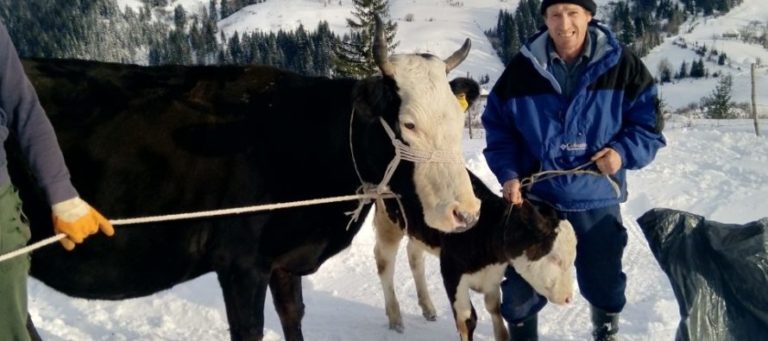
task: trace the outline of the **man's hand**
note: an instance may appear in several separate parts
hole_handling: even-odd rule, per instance
[[[523,202],[521,190],[521,182],[517,179],[512,179],[507,181],[503,184],[502,193],[502,197],[508,202],[514,205],[519,205]]]
[[[79,197],[77,197],[55,204],[52,207],[54,231],[57,233],[64,233],[68,237],[60,240],[63,247],[69,251],[73,250],[76,244],[82,243],[84,239],[100,230],[109,237],[115,233],[113,227],[109,221],[98,212]]]
[[[621,156],[614,149],[606,147],[599,151],[593,156],[592,156],[591,160],[594,161],[601,173],[605,175],[613,175],[617,173],[621,168],[622,164]]]

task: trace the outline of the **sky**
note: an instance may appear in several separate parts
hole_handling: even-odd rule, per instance
[[[627,305],[620,319],[621,338],[625,340],[673,340],[679,320],[678,307],[668,281],[653,257],[635,220],[651,208],[664,207],[687,211],[723,223],[747,223],[768,215],[768,120],[761,120],[762,136],[757,137],[751,120],[714,121],[671,115],[664,132],[668,142],[651,165],[641,170],[629,172],[629,199],[621,208],[630,239],[623,260],[628,280]],[[374,235],[369,218],[350,247],[329,260],[314,274],[303,279],[306,314],[303,320],[304,337],[309,340],[349,341],[366,340],[450,340],[458,338],[440,277],[438,260],[433,257],[426,257],[428,286],[438,312],[437,322],[426,321],[421,315],[404,250],[398,253],[395,282],[406,328],[402,334],[389,330],[373,255]],[[209,274],[147,297],[113,302],[70,298],[56,292],[32,278],[29,283],[30,313],[45,340],[228,340],[228,330],[222,296],[215,275]],[[471,37],[474,47],[467,61],[459,67],[456,75],[488,73],[494,80],[504,67],[493,55],[481,32],[492,25],[499,8],[514,8],[516,0],[465,0],[463,8],[448,6],[446,0],[391,0],[393,19],[412,13],[416,19],[411,23],[399,22],[399,52],[430,52],[445,57],[459,47],[464,38]],[[342,0],[344,10],[323,5],[323,0],[269,0],[262,4],[249,6],[219,24],[227,32],[251,28],[274,29],[277,22],[288,25],[299,20],[308,25],[320,18],[337,18],[349,9],[350,0]],[[585,340],[590,331],[588,305],[576,289],[575,301],[567,306],[548,305],[539,316],[540,340]],[[744,0],[743,4],[729,14],[716,19],[690,23],[690,31],[682,35],[689,41],[705,41],[721,31],[737,29],[748,18],[768,20],[768,6],[761,6],[761,0]],[[670,106],[684,106],[711,92],[716,80],[694,81],[662,86],[662,91]],[[466,165],[496,191],[499,187],[481,155],[485,144],[480,130],[478,137],[464,139]],[[677,62],[689,52],[671,45],[671,37],[644,59],[650,70],[662,57]],[[479,324],[475,334],[477,340],[492,340],[492,328],[480,296],[473,294],[472,298],[479,315]],[[280,324],[271,302],[267,299],[265,313],[265,340],[283,340]],[[764,55],[767,51],[730,41],[727,50],[730,57],[742,61]],[[735,98],[744,98],[744,67],[740,70],[731,68],[735,75]],[[768,92],[759,92],[758,103],[768,101]],[[765,69],[761,69],[759,84],[765,84]],[[191,5],[199,0],[182,0]],[[127,5],[136,0],[120,0]]]

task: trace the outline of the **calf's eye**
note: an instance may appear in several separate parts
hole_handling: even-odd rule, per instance
[[[405,128],[411,130],[415,129],[415,124],[411,122],[407,122],[403,124]]]

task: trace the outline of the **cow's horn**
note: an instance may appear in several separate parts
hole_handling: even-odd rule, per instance
[[[468,55],[469,51],[471,47],[471,43],[469,38],[467,38],[461,48],[452,54],[451,56],[444,60],[446,67],[446,73],[450,72],[453,69],[461,63]]]
[[[377,15],[375,15],[375,29],[373,47],[373,57],[382,74],[390,77],[394,76],[394,67],[388,60],[388,49],[382,19]]]

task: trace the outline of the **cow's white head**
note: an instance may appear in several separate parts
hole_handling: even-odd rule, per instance
[[[564,304],[572,302],[573,288],[573,271],[576,254],[576,237],[572,225],[566,220],[560,220],[551,208],[542,208],[541,214],[537,211],[531,214],[536,215],[523,218],[529,222],[537,221],[536,226],[527,225],[536,229],[534,240],[522,253],[511,258],[510,262],[518,273],[533,287],[535,291],[544,296],[550,301],[557,304]],[[522,205],[529,205],[523,210],[533,208],[530,204],[526,202]]]
[[[463,160],[462,140],[464,119],[463,109],[459,104],[449,85],[447,73],[465,59],[469,52],[470,44],[468,38],[460,49],[444,60],[429,54],[400,54],[388,56],[383,30],[378,29],[373,48],[374,56],[385,80],[393,80],[400,103],[393,129],[397,131],[400,139],[418,154],[427,156],[431,153],[438,157],[430,161],[415,161],[413,167],[413,183],[423,209],[424,219],[427,225],[445,232],[456,232],[465,230],[473,226],[477,221],[480,208],[480,201],[474,194]],[[377,17],[377,26],[381,24]]]

